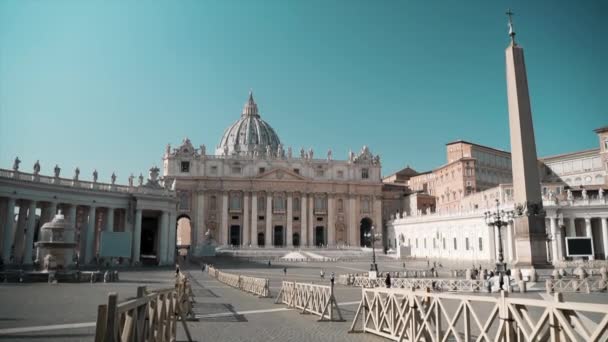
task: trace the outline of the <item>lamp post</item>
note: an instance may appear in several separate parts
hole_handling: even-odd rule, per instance
[[[506,272],[506,264],[504,261],[502,242],[501,228],[508,225],[509,219],[513,218],[513,211],[509,211],[499,210],[500,203],[498,199],[496,199],[496,211],[494,212],[488,211],[484,213],[485,222],[489,226],[498,228],[498,260],[496,264],[496,271],[500,274],[499,281],[499,285],[501,290],[503,290],[504,280],[504,276]]]
[[[371,240],[372,248],[372,263],[370,266],[370,271],[373,271],[378,272],[378,269],[376,261],[375,250],[375,242],[380,236],[380,234],[376,234],[375,232],[375,228],[372,224],[371,229],[371,230],[365,233],[364,236],[369,239]]]

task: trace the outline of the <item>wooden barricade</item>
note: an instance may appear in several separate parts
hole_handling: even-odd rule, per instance
[[[590,278],[578,279],[573,278],[569,279],[547,279],[545,284],[547,293],[580,293],[603,292],[608,290],[608,281],[601,278]]]
[[[331,286],[283,281],[281,289],[275,302],[277,304],[287,304],[287,307],[301,309],[303,313],[311,313],[321,317],[319,321],[343,321],[342,315],[334,295],[333,286]],[[334,311],[336,311],[339,318],[335,320]]]
[[[450,279],[430,278],[426,279],[422,278],[391,278],[391,288],[422,289],[426,289],[442,291],[457,292],[480,292],[486,290],[485,284],[485,280]],[[385,279],[381,278],[372,279],[367,277],[355,277],[353,283],[354,286],[366,288],[385,287]]]
[[[263,297],[272,297],[269,284],[269,279],[252,277],[233,274],[221,271],[209,266],[208,273],[219,281],[237,289]]]
[[[192,341],[186,322],[186,316],[192,313],[190,301],[191,290],[187,280],[177,279],[175,287],[146,292],[146,286],[138,286],[136,298],[118,304],[118,295],[114,293],[109,293],[108,303],[99,305],[96,325],[95,342],[136,341],[152,341],[165,342],[176,341],[177,318],[181,321],[188,340]]]
[[[362,298],[349,331],[370,333],[397,341],[501,341],[505,342],[536,341],[592,341],[596,342],[608,340],[608,305],[587,303],[563,302],[560,294],[556,294],[554,300],[545,300],[521,298],[511,298],[504,292],[498,297],[426,292],[401,289],[372,288],[374,289],[362,289]]]

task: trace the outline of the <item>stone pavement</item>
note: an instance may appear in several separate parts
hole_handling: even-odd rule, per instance
[[[274,304],[274,298],[260,298],[229,287],[210,277],[196,266],[185,267],[193,277],[193,287],[196,297],[195,312],[200,320],[187,323],[196,341],[378,341],[382,339],[369,334],[347,334],[361,295],[361,289],[336,285],[335,294],[346,322],[317,322],[318,316],[304,315],[281,304]],[[0,284],[0,341],[91,341],[94,336],[94,324],[98,305],[107,301],[108,292],[118,292],[120,301],[135,295],[137,285],[145,285],[151,288],[169,287],[173,284],[174,270],[152,268],[147,270],[121,272],[120,283],[72,284],[59,284],[51,285],[44,283],[16,284]],[[212,261],[219,268],[228,272],[270,278],[270,285],[273,296],[277,296],[282,279],[329,284],[329,273],[365,272],[370,266],[366,262],[305,263],[273,264],[271,268],[264,264],[239,262],[230,259],[218,258]],[[608,294],[573,294],[564,296],[566,300],[602,303],[608,303]],[[402,269],[402,263],[383,261],[378,264],[381,271],[397,271]],[[539,292],[512,295],[534,298],[545,298],[545,293]],[[182,328],[178,324],[178,340],[185,340]],[[322,268],[327,276],[322,280],[318,274]],[[287,277],[283,272],[283,266],[287,266]]]

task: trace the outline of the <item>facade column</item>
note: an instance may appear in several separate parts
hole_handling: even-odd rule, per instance
[[[228,195],[227,191],[222,193],[221,218],[220,228],[219,237],[220,235],[219,244],[220,246],[229,245],[227,236],[228,230]]]
[[[249,207],[249,193],[245,191],[243,198],[243,227],[242,231],[243,233],[242,246],[247,248],[250,244],[250,229],[249,227],[250,223],[250,219],[249,214],[250,216]]]
[[[24,252],[24,256],[23,263],[26,265],[32,265],[33,263],[32,257],[33,253],[33,246],[34,240],[33,242],[36,226],[35,227],[36,219],[36,213],[37,201],[30,201],[29,205],[27,221],[26,236],[25,241]]]
[[[311,193],[309,196],[309,207],[308,211],[309,217],[308,215],[309,233],[309,245],[314,248],[316,241],[315,243],[314,232],[315,228],[314,215],[314,203],[315,195]]]
[[[192,253],[196,250],[196,246],[202,246],[205,239],[206,239],[205,234],[205,209],[204,204],[205,200],[204,197],[204,193],[200,192],[197,195],[197,210],[195,216],[195,221],[193,225],[191,225],[191,248],[194,248],[189,252]]]
[[[336,242],[335,239],[336,234],[335,219],[335,209],[334,205],[335,203],[335,199],[334,194],[328,194],[328,231],[328,238],[327,245],[330,247],[335,247]]]
[[[89,211],[89,218],[87,227],[86,240],[86,246],[85,250],[86,252],[85,263],[90,265],[95,255],[95,247],[96,223],[97,219],[96,214],[96,206],[90,206]]]
[[[307,212],[306,207],[307,209],[307,198],[308,198],[306,193],[302,193],[300,199],[300,247],[305,247],[308,245]]]
[[[293,210],[292,205],[293,197],[292,193],[288,193],[287,196],[287,234],[286,232],[287,247],[289,248],[293,247]]]
[[[557,261],[560,261],[564,259],[564,255],[563,238],[561,219],[557,222],[556,234],[557,244]]]
[[[43,222],[41,222],[40,226],[41,226],[45,223],[47,223],[53,220],[57,212],[57,202],[50,202],[47,209],[46,214],[47,216],[45,217]]]
[[[604,218],[600,218],[601,222],[602,237],[602,241],[604,253],[604,259],[608,261],[608,218],[606,217],[602,217]]]
[[[14,254],[13,256],[15,264],[21,264],[22,262],[23,251],[25,236],[24,237],[26,227],[27,219],[27,212],[28,208],[24,205],[26,200],[21,200],[19,204],[19,211],[17,223],[14,240]]]
[[[257,193],[253,191],[251,197],[252,197],[251,218],[251,228],[250,226],[251,232],[251,244],[254,248],[258,246],[257,232],[258,222],[258,214],[257,197]]]
[[[592,248],[594,243],[593,238],[593,236],[591,222],[591,218],[585,218],[585,222],[586,236],[587,237],[591,238],[591,242],[592,246]],[[593,260],[595,259],[594,255],[593,255],[589,257],[589,260]]]
[[[11,251],[13,243],[15,219],[14,220],[15,201],[14,197],[8,199],[6,214],[7,212],[6,221],[4,227],[3,241],[2,260],[5,265],[10,264]]]
[[[350,195],[348,200],[349,202],[348,216],[349,220],[348,225],[348,239],[350,246],[354,247],[359,245],[357,239],[358,235],[357,233],[356,210],[356,196]]]
[[[568,220],[569,224],[568,225],[566,237],[576,237],[575,218],[576,217],[570,217]]]
[[[177,227],[176,216],[174,212],[168,212],[168,238],[167,259],[167,263],[171,264],[175,263],[176,245],[176,231]]]
[[[140,263],[140,251],[141,237],[142,213],[142,209],[136,209],[135,216],[135,224],[132,239],[132,263]]]
[[[266,202],[267,200],[266,207],[266,224],[265,243],[265,247],[268,248],[272,247],[272,241],[273,243],[272,234],[272,217],[273,213],[272,202],[272,193],[267,193]]]
[[[560,260],[559,258],[558,245],[558,239],[562,237],[558,236],[557,229],[557,218],[555,217],[550,217],[550,230],[552,237],[551,245],[552,255],[553,262],[554,264]]]
[[[159,230],[160,234],[159,233],[160,238],[159,245],[158,257],[160,261],[160,265],[166,265],[168,260],[167,257],[167,251],[169,242],[168,239],[168,229],[169,231],[168,222],[168,211],[162,211]]]
[[[107,210],[107,217],[106,222],[105,231],[109,232],[113,232],[114,230],[114,213],[115,209],[113,208],[108,207]]]

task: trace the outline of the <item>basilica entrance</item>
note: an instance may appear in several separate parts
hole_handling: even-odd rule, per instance
[[[273,245],[276,247],[282,247],[284,244],[284,231],[283,226],[275,226],[274,228],[273,241]]]
[[[371,219],[366,217],[361,220],[360,225],[360,246],[363,247],[371,247],[371,243],[372,239],[371,235],[372,233],[371,226],[372,228],[372,221]]]
[[[156,265],[160,259],[157,252],[159,249],[158,229],[159,221],[157,217],[143,217],[141,226],[140,255],[140,260],[142,264],[147,264]]]
[[[257,240],[258,246],[263,247],[265,246],[265,237],[264,233],[258,233],[257,238]]]
[[[294,233],[292,238],[293,240],[293,246],[295,247],[299,247],[300,245],[300,237],[299,233]]]
[[[231,225],[230,230],[230,245],[235,246],[240,246],[241,242],[241,230],[239,225]]]
[[[325,230],[323,226],[316,226],[315,229],[315,245],[319,247],[325,245]]]

